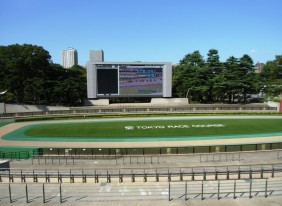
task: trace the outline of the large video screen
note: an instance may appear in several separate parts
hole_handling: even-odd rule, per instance
[[[97,65],[97,90],[98,96],[119,96],[123,97],[150,96],[163,96],[163,67],[156,65]]]
[[[152,96],[150,95],[157,96],[162,96],[162,69],[161,67],[131,66],[125,65],[119,67],[119,95],[124,96]]]

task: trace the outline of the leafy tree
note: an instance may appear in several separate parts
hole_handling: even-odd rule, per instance
[[[179,65],[174,69],[173,84],[176,89],[179,97],[189,97],[190,100],[198,101],[202,99],[202,94],[198,92],[203,92],[206,88],[202,87],[202,83],[203,79],[201,79],[202,73],[200,72],[200,68],[204,66],[205,62],[199,51],[194,51],[193,53],[189,54],[188,54],[181,60]]]
[[[242,78],[235,72],[238,71],[239,64],[239,60],[233,56],[230,56],[226,61],[224,65],[225,65],[222,76],[222,87],[224,92],[226,96],[223,98],[227,97],[228,99],[228,103],[230,103],[234,102],[235,98],[235,96],[240,90],[238,87],[239,78]]]
[[[45,97],[46,104],[50,105],[53,104],[58,105],[56,104],[63,105],[62,102],[63,101],[60,101],[62,97],[62,93],[57,91],[57,87],[60,87],[60,84],[64,81],[66,77],[65,73],[65,69],[60,65],[51,63],[49,67],[49,69],[44,79]]]
[[[173,86],[178,96],[187,97],[192,101],[207,103],[211,103],[218,101],[231,103],[238,102],[246,102],[248,95],[258,93],[262,86],[259,82],[258,76],[254,73],[254,67],[252,59],[247,55],[245,55],[239,59],[232,56],[223,63],[219,60],[220,58],[216,49],[210,49],[208,55],[206,62],[198,51],[188,54],[181,60],[179,65],[174,69],[173,80]]]
[[[82,105],[84,100],[86,97],[86,71],[83,67],[76,65],[69,69],[65,69],[60,65],[51,63],[51,57],[48,52],[39,46],[26,44],[23,45],[15,44],[14,45],[4,46],[0,46],[0,73],[1,77],[0,86],[1,91],[8,90],[6,97],[9,97],[8,101],[14,98],[18,103],[29,102],[27,103],[55,105],[57,104],[64,105]]]
[[[211,103],[214,102],[214,98],[218,99],[217,98],[217,97],[220,93],[220,91],[218,87],[216,87],[216,82],[217,84],[220,79],[217,78],[217,77],[222,71],[222,63],[220,62],[220,58],[218,54],[218,51],[214,49],[211,49],[207,55],[208,57],[206,63],[206,83],[208,87],[207,96],[207,102]],[[216,97],[215,95],[216,93]]]
[[[86,71],[87,70],[76,67],[74,68],[72,68],[66,71],[68,77],[64,83],[66,84],[65,92],[66,92],[68,102],[72,103],[72,105],[82,105],[86,96],[87,91],[86,80]]]
[[[37,103],[40,99],[40,95],[42,90],[42,81],[40,80],[44,77],[46,70],[48,70],[51,57],[48,52],[41,47],[28,44],[21,45],[15,44],[6,47],[1,45],[0,49],[1,69],[1,73],[4,77],[2,87],[5,87],[9,92],[14,94],[16,98],[17,102],[21,103],[25,101],[33,101]]]
[[[73,67],[69,69],[65,69],[63,68],[59,65],[53,65],[53,66],[56,70],[57,75],[57,79],[54,82],[50,81],[50,85],[53,85],[52,94],[53,98],[56,98],[56,102],[54,99],[53,102],[55,102],[61,105],[76,106],[74,105],[83,105],[84,99],[86,99],[86,70],[81,68]]]
[[[264,67],[262,72],[260,76],[265,86],[265,91],[268,96],[270,96],[275,97],[280,95],[280,98],[282,98],[282,55],[277,55],[273,61],[268,61]]]
[[[243,102],[246,103],[247,95],[250,94],[254,94],[258,93],[263,85],[259,83],[258,75],[256,74],[254,70],[254,66],[253,61],[250,56],[246,55],[244,55],[240,60],[238,75],[240,75],[239,87],[241,87],[242,96],[243,98]]]

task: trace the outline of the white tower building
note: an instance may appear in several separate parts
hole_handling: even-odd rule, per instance
[[[62,62],[62,66],[65,68],[70,68],[74,65],[77,65],[78,63],[78,54],[76,49],[72,48],[69,48],[65,50],[62,50],[61,54]]]

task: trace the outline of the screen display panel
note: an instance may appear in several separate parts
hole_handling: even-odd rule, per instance
[[[118,70],[116,69],[97,69],[97,84],[98,94],[101,95],[109,95],[118,94]]]
[[[104,96],[111,97],[109,96],[131,97],[154,96],[159,97],[163,95],[163,67],[160,65],[127,65],[97,65],[97,92],[98,96]]]
[[[122,96],[152,96],[150,95],[157,96],[161,96],[162,94],[162,68],[159,66],[154,67],[138,66],[133,66],[121,65],[119,68],[119,94]]]

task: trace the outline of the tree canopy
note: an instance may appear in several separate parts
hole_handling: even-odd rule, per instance
[[[84,100],[86,97],[86,73],[85,69],[82,69],[77,65],[70,69],[63,69],[60,65],[52,63],[48,50],[47,52],[43,47],[27,44],[20,45],[15,43],[14,45],[4,46],[0,46],[0,77],[1,75],[0,87],[1,91],[8,90],[4,97],[6,102],[10,102],[40,104],[80,105],[83,104]]]
[[[231,103],[238,102],[244,103],[249,95],[258,93],[263,86],[254,70],[253,60],[247,55],[243,55],[240,59],[232,56],[224,62],[221,61],[217,50],[211,49],[207,55],[207,59],[205,60],[198,50],[193,52],[193,53],[185,55],[185,57],[181,60],[179,65],[174,68],[173,81],[173,85],[176,96],[183,97],[187,97],[192,101],[204,103],[225,102]]]
[[[282,99],[282,55],[277,55],[275,58],[275,60],[269,61],[268,61],[264,67],[262,72],[260,76],[261,80],[263,81],[265,86],[264,87],[265,92],[268,96],[275,97],[280,95],[280,99]]]
[[[198,50],[184,56],[173,70],[173,95],[176,97],[188,97],[192,102],[209,103],[219,102],[236,103],[245,103],[247,98],[253,94],[257,94],[262,91],[268,95],[274,97],[282,94],[282,55],[275,56],[275,60],[267,62],[261,74],[255,73],[253,60],[250,56],[244,55],[239,58],[232,56],[222,63],[217,49],[210,49],[205,60]],[[27,44],[20,45],[16,44],[6,46],[0,46],[0,92],[7,91],[1,98],[8,102],[56,105],[66,105],[71,106],[82,105],[87,96],[86,85],[86,71],[83,67],[76,65],[69,69],[64,69],[61,65],[52,63],[50,53],[40,46]]]

